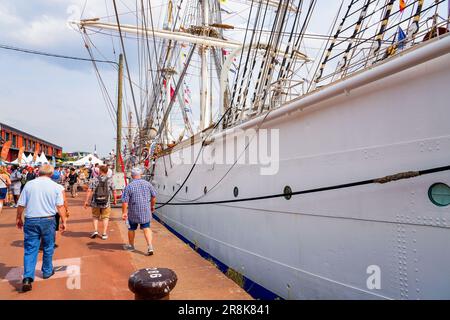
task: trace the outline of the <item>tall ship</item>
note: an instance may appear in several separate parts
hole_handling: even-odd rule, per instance
[[[91,56],[98,57],[94,44],[96,39],[111,37],[115,50],[124,52],[128,107],[136,128],[128,130],[127,143],[121,152],[126,166],[144,165],[158,193],[158,206],[154,216],[225,271],[257,299],[450,299],[450,62],[449,1],[345,0],[338,1],[312,0],[175,0],[157,2],[132,1],[134,6],[127,9],[114,0],[109,6],[108,17],[88,17],[75,23]]]

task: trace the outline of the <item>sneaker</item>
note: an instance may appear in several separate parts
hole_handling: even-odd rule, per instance
[[[147,255],[150,256],[154,254],[153,247],[151,246],[148,247]]]
[[[128,244],[123,246],[124,250],[129,251],[134,251],[135,249],[136,248],[132,245]]]
[[[92,233],[90,237],[92,239],[94,239],[99,235],[97,231],[96,231]]]
[[[107,240],[108,239],[108,235],[106,234],[102,234],[101,239],[103,240]]]

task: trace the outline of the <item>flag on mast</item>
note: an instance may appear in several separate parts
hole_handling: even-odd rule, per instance
[[[403,49],[405,45],[405,40],[407,36],[406,35],[404,31],[403,31],[401,27],[399,27],[398,30],[398,34],[397,39],[398,45],[397,45],[399,49]]]
[[[8,141],[3,144],[3,146],[1,152],[0,158],[6,161],[12,142],[11,140]]]

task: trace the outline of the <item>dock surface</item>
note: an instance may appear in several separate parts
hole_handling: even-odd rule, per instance
[[[20,293],[23,267],[23,233],[15,227],[16,209],[5,208],[0,215],[0,293],[0,299],[45,299],[52,300],[91,299],[96,300],[119,299],[134,299],[134,295],[128,290],[128,278],[135,270],[152,267],[171,268],[177,275],[179,281],[169,297],[173,300],[195,300],[199,299],[214,300],[248,300],[252,299],[245,291],[163,226],[156,221],[152,220],[154,256],[145,256],[146,245],[142,230],[137,230],[135,242],[136,252],[124,251],[123,245],[127,243],[127,231],[125,223],[121,218],[121,209],[114,209],[111,215],[108,240],[94,239],[88,238],[92,231],[91,210],[84,210],[82,206],[85,194],[81,193],[77,199],[69,199],[70,215],[67,232],[57,235],[57,243],[59,247],[55,250],[54,261],[56,272],[52,278],[45,280],[41,279],[40,264],[43,252],[39,253],[36,277],[32,292]]]

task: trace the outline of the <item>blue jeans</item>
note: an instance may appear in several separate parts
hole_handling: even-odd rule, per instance
[[[44,277],[52,275],[53,267],[52,260],[54,252],[55,236],[55,228],[56,222],[54,217],[48,218],[26,218],[24,225],[24,278],[30,278],[34,280],[38,254],[41,241],[42,239],[43,249],[43,255],[42,272]]]

